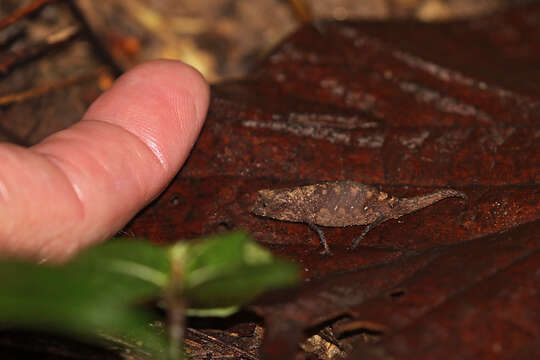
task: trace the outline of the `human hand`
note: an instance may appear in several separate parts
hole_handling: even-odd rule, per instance
[[[209,101],[209,87],[200,74],[191,67],[176,61],[159,60],[141,65],[121,76],[113,86],[93,103],[80,121],[67,129],[53,134],[31,148],[25,148],[6,143],[0,144],[0,257],[13,256],[60,261],[68,258],[82,248],[104,240],[117,232],[142,208],[161,192],[181,167],[195,142],[204,121]]]

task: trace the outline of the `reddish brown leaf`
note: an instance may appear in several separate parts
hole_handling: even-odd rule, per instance
[[[432,260],[431,253],[424,256],[413,256],[404,260],[400,259],[389,264],[370,267],[342,275],[326,277],[306,284],[292,292],[280,293],[266,297],[264,302],[256,304],[253,308],[256,312],[265,318],[267,327],[265,336],[264,353],[267,358],[278,359],[288,359],[293,357],[298,343],[301,339],[303,329],[314,327],[318,324],[339,318],[347,314],[347,309],[356,304],[362,303],[372,297],[402,281]]]
[[[423,280],[413,279],[413,290],[407,286],[395,305],[384,313],[385,321],[410,324],[384,339],[381,344],[367,349],[360,348],[350,355],[350,359],[383,359],[392,358],[407,359],[426,358],[463,359],[467,358],[482,359],[507,358],[518,359],[527,357],[530,351],[525,347],[534,347],[540,333],[540,314],[538,310],[540,305],[540,238],[534,233],[539,227],[540,223],[536,222],[528,226],[523,226],[521,230],[500,236],[501,240],[508,242],[524,239],[529,241],[530,251],[522,244],[513,244],[511,249],[487,241],[487,251],[481,259],[470,257],[476,268],[487,265],[476,272],[472,272],[466,257],[445,257],[442,265],[436,269],[424,269]],[[366,304],[361,304],[369,319],[375,312]],[[440,289],[446,287],[451,296],[442,296]],[[378,311],[383,303],[376,303],[375,314],[383,315]],[[454,270],[448,274],[448,265],[452,261]],[[493,274],[489,274],[496,266],[500,268]],[[496,253],[500,259],[492,258],[491,253]],[[478,281],[482,275],[487,275],[482,281]],[[411,322],[411,317],[420,319]]]
[[[334,332],[342,338],[355,331],[371,330],[381,334],[381,344],[367,348],[354,337],[350,340],[356,347],[350,358],[438,358],[454,354],[456,358],[525,357],[538,353],[538,272],[540,181],[540,71],[540,6],[532,4],[480,19],[443,24],[334,22],[320,24],[322,32],[306,25],[277,48],[258,69],[245,79],[216,85],[207,122],[190,159],[168,190],[127,228],[127,232],[163,243],[242,226],[275,252],[301,264],[312,281],[253,308],[266,319],[265,358],[294,358],[305,330],[334,323]],[[335,257],[320,256],[317,236],[304,225],[259,218],[249,212],[259,189],[313,184],[326,180],[352,180],[374,185],[395,196],[406,197],[429,193],[446,186],[467,193],[467,202],[451,198],[373,229],[355,251],[345,248],[362,232],[362,227],[324,230]]]

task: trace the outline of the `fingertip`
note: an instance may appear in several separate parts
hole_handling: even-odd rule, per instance
[[[209,102],[209,86],[198,71],[178,61],[158,60],[137,66],[117,80],[114,85],[94,102],[80,122],[67,129],[54,134],[29,149],[8,149],[7,153],[16,155],[20,162],[0,163],[0,215],[9,215],[9,221],[0,221],[0,251],[24,255],[36,255],[60,259],[65,258],[81,248],[103,240],[118,231],[143,207],[159,194],[181,167],[197,138],[204,121]],[[2,234],[18,234],[6,240]],[[54,212],[47,208],[48,204],[54,204]],[[41,174],[39,178],[32,174]]]
[[[187,156],[196,139],[204,121],[208,107],[210,94],[209,86],[203,77],[196,69],[179,61],[167,60],[156,60],[136,66],[117,80],[112,88],[100,96],[88,110],[82,120],[96,120],[103,121],[120,126],[136,136],[151,149],[154,154],[168,171],[175,173],[179,168]]]

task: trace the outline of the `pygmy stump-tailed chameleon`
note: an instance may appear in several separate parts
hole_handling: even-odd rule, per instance
[[[371,186],[352,181],[334,181],[305,186],[290,188],[259,190],[256,202],[251,211],[257,215],[284,221],[305,223],[317,233],[324,248],[322,254],[331,254],[323,232],[318,226],[331,227],[341,227],[359,225],[367,225],[360,236],[352,244],[352,248],[356,247],[367,233],[381,223],[390,219],[397,219],[405,215],[431,205],[436,202],[449,197],[456,197],[467,198],[464,193],[451,189],[444,189],[425,195],[408,198],[395,198]]]

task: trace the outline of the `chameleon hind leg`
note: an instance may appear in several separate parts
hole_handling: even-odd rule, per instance
[[[318,234],[320,241],[324,248],[321,252],[321,254],[326,255],[332,255],[327,242],[323,231],[319,227],[314,224],[308,223],[309,228],[316,232]]]
[[[354,240],[352,244],[351,249],[355,249],[363,239],[366,234],[386,220],[387,220],[387,218],[383,216],[379,216],[373,223],[367,225],[363,231],[360,236],[359,236]]]

